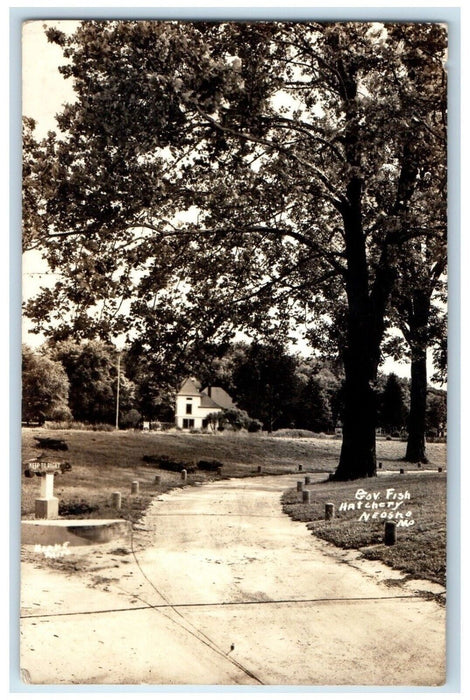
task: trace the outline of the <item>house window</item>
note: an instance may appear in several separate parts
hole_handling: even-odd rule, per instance
[[[192,405],[191,403],[187,403],[186,406],[186,413],[187,415],[191,415],[192,413]]]
[[[183,429],[193,428],[194,426],[194,419],[183,419]]]

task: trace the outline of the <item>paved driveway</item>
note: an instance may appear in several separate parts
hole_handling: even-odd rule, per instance
[[[203,684],[208,685],[438,685],[445,682],[445,610],[434,602],[418,596],[413,585],[387,587],[383,579],[400,575],[375,562],[360,563],[355,553],[342,551],[313,537],[304,524],[294,522],[281,512],[280,495],[288,486],[295,486],[295,475],[214,482],[200,487],[179,489],[158,498],[151,506],[141,526],[146,530],[147,548],[126,542],[128,552],[110,547],[90,552],[100,566],[82,576],[24,566],[21,666],[27,669],[33,683],[115,683],[169,685]]]

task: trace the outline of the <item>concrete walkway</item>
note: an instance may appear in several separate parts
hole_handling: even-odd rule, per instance
[[[361,563],[354,553],[340,550],[313,537],[304,524],[291,521],[281,510],[280,495],[287,488],[295,485],[295,475],[214,482],[200,487],[179,489],[158,498],[150,507],[143,522],[148,547],[140,549],[137,537],[123,549],[108,547],[89,552],[99,566],[85,574],[67,574],[24,565],[23,582],[22,663],[34,683],[140,684],[171,685],[406,685],[429,686],[445,683],[445,610],[435,602],[418,597],[414,585],[387,587],[383,579],[401,577],[377,562]]]

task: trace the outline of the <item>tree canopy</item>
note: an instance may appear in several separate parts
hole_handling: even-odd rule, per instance
[[[73,341],[63,341],[49,344],[49,352],[54,359],[62,364],[69,381],[69,406],[75,420],[87,423],[101,423],[114,424],[116,412],[117,368],[117,354],[114,348],[102,342],[92,341],[77,343]],[[120,411],[124,413],[133,407],[134,386],[121,370],[120,375],[120,399],[119,403]]]
[[[65,371],[61,363],[53,360],[44,354],[36,353],[24,344],[22,350],[22,420],[28,423],[35,422],[42,423],[47,420],[66,420],[72,417],[68,404],[69,394],[69,382]]]
[[[400,252],[411,241],[431,241],[443,231],[436,228],[435,208],[442,210],[446,193],[428,184],[445,180],[445,160],[440,157],[445,142],[446,80],[446,31],[440,24],[394,24],[362,23],[86,21],[71,37],[50,29],[48,39],[62,46],[68,62],[60,71],[73,81],[78,100],[57,116],[60,132],[37,144],[29,130],[25,145],[28,167],[24,201],[40,200],[41,218],[25,218],[25,244],[40,246],[51,269],[62,274],[54,290],[46,290],[27,305],[27,313],[51,336],[106,337],[126,330],[147,351],[197,348],[209,339],[226,340],[237,329],[286,337],[301,323],[316,325],[319,344],[333,334],[345,369],[343,444],[337,478],[354,478],[375,474],[375,399],[373,391],[392,291],[396,283]]]

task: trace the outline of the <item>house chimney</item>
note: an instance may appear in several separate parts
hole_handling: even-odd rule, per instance
[[[208,396],[211,397],[211,387],[209,384],[208,389]]]

